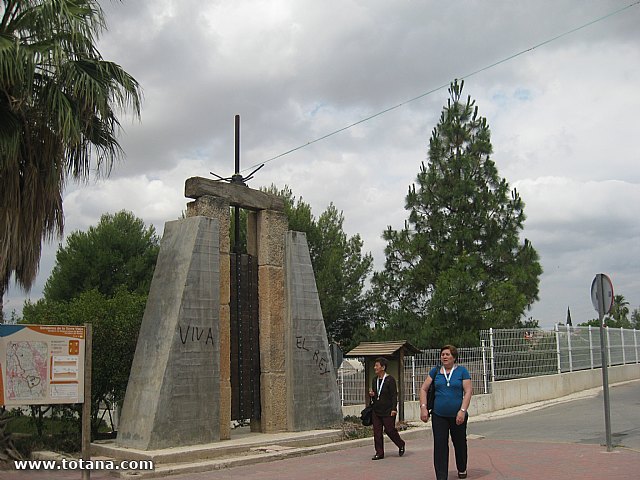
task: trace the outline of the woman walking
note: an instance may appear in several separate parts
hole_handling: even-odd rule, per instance
[[[397,388],[395,379],[390,375],[386,373],[388,363],[385,358],[376,358],[374,364],[374,368],[375,376],[368,394],[372,400],[373,410],[372,418],[373,424],[375,454],[371,460],[380,460],[384,458],[384,451],[383,428],[387,435],[399,449],[399,456],[403,456],[405,452],[405,443],[401,438],[396,428],[397,406]]]
[[[432,382],[435,386],[435,399],[433,411],[431,412],[434,444],[434,466],[437,480],[448,480],[449,440],[450,434],[454,449],[458,478],[462,479],[467,478],[467,444],[466,431],[468,416],[467,411],[472,397],[472,385],[469,371],[463,366],[457,365],[458,353],[457,348],[452,345],[445,345],[440,350],[440,356],[441,366],[432,368],[420,390],[420,417],[423,422],[427,422],[431,413],[427,409],[427,393]]]

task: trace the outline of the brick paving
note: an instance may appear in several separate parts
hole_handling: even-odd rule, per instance
[[[469,443],[468,479],[496,480],[633,479],[640,479],[640,452],[620,447],[609,453],[604,446],[580,444],[478,439],[471,439]],[[375,462],[370,460],[374,452],[373,445],[280,460],[272,462],[199,473],[186,474],[169,477],[173,480],[323,480],[434,479],[431,439],[409,439],[405,456],[400,458],[390,442],[386,443],[387,455],[384,460]],[[32,472],[0,471],[0,480],[66,480],[82,478],[80,472]],[[102,479],[111,478],[108,472],[92,472],[91,479]],[[450,479],[457,479],[453,458],[450,458]]]
[[[611,452],[597,442],[605,440],[600,417],[602,410],[600,397],[562,403],[546,409],[543,414],[536,410],[517,417],[508,412],[504,421],[496,417],[487,422],[470,423],[469,431],[484,434],[487,438],[470,435],[468,478],[483,480],[598,480],[603,479],[640,480],[640,450],[637,433],[640,428],[640,417],[637,413],[640,383],[636,381],[612,389],[612,407],[613,433],[618,443],[628,447],[617,447]],[[320,453],[279,459],[275,461],[195,473],[186,473],[168,477],[172,480],[374,480],[434,479],[430,425],[400,433],[407,442],[407,453],[400,459],[393,444],[385,439],[386,457],[383,461],[370,461],[374,451],[372,438],[317,447]],[[0,480],[80,480],[80,471],[0,471]],[[91,480],[115,479],[109,471],[91,472]],[[450,480],[458,479],[452,455],[450,461]],[[274,438],[272,442],[276,445],[280,442]],[[286,437],[299,434],[282,434]],[[529,406],[520,409],[530,410]]]

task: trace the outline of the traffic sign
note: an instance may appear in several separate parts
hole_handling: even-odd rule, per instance
[[[612,444],[610,410],[609,386],[608,375],[608,364],[606,344],[607,329],[604,323],[604,315],[608,313],[612,307],[614,298],[612,282],[608,276],[604,274],[597,274],[594,279],[591,286],[591,297],[594,307],[598,312],[600,327],[600,340],[602,367],[604,401],[605,419],[605,431],[607,451],[611,452],[613,448]]]
[[[597,274],[592,282],[591,289],[591,297],[592,303],[596,311],[604,315],[608,314],[613,306],[614,298],[613,285],[610,278],[605,274]],[[602,300],[601,302],[598,294],[599,287],[602,292]]]

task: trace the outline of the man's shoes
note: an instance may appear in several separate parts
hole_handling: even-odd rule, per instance
[[[405,446],[403,446],[399,448],[399,456],[402,457],[404,455],[405,451]]]
[[[461,479],[466,479],[467,477],[467,473],[466,471],[464,472],[458,472],[458,478]]]
[[[372,460],[380,460],[384,459],[384,455],[379,455],[377,454],[372,457]]]

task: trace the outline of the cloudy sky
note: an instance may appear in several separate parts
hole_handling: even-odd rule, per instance
[[[491,125],[494,159],[500,172],[523,196],[527,217],[524,234],[539,252],[544,270],[540,285],[540,299],[529,314],[546,327],[565,320],[568,305],[575,323],[596,317],[588,294],[592,279],[599,271],[611,275],[616,293],[624,294],[632,309],[640,306],[640,161],[638,113],[640,109],[640,2],[633,0],[592,1],[566,0],[477,1],[361,0],[126,0],[122,3],[104,0],[109,30],[101,38],[99,47],[104,57],[122,65],[145,89],[141,122],[125,118],[121,142],[127,156],[108,179],[68,186],[64,201],[67,233],[96,224],[101,214],[127,208],[162,233],[164,222],[178,218],[185,207],[184,180],[192,176],[211,177],[210,171],[226,176],[233,173],[233,115],[241,114],[241,166],[250,167],[410,99],[435,91],[389,112],[267,163],[249,185],[287,184],[319,214],[333,201],[344,213],[347,234],[360,233],[379,270],[384,263],[382,232],[388,225],[400,229],[405,219],[404,198],[427,154],[428,140],[448,96],[445,86],[455,78],[466,77],[465,87]],[[38,279],[30,295],[12,287],[5,298],[5,312],[20,311],[25,298],[37,299],[50,272],[58,243],[45,246]],[[596,20],[590,25],[492,67],[482,69]]]

